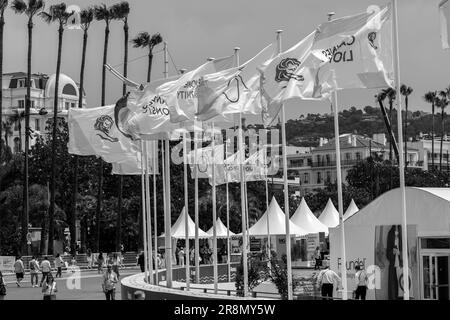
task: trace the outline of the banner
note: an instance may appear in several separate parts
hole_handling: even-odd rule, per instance
[[[14,268],[15,258],[14,256],[0,256],[0,271],[4,272],[5,271],[9,271],[14,272]]]
[[[112,170],[111,174],[116,175],[142,175],[141,164],[142,162],[140,154],[137,159],[133,159],[122,163],[112,163]],[[147,160],[148,166],[148,170],[149,174],[159,174],[159,160],[157,156],[155,158],[153,150],[158,150],[154,149],[157,145],[157,141],[146,141],[148,144],[148,156]],[[156,161],[156,165],[154,168],[154,159]]]

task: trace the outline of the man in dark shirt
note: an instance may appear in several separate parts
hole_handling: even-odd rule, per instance
[[[145,272],[145,266],[144,257],[144,253],[142,250],[141,253],[138,258],[138,263],[140,267],[141,271],[141,272]]]

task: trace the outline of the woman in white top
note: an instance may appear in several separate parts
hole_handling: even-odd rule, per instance
[[[53,277],[51,273],[49,273],[47,277],[47,279],[43,286],[42,290],[43,296],[43,300],[56,300],[56,292],[58,291],[57,288],[56,282]]]
[[[367,285],[367,274],[364,269],[363,269],[358,265],[356,265],[355,268],[356,271],[355,276],[355,282],[356,286],[355,295],[355,299],[357,300],[359,299],[364,300],[366,299]]]

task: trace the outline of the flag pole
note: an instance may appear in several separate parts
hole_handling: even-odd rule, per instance
[[[343,301],[348,299],[347,290],[347,281],[346,262],[345,239],[344,221],[343,214],[343,203],[342,182],[341,163],[340,154],[339,123],[338,116],[339,118],[338,110],[337,93],[336,89],[332,94],[332,105],[334,113],[334,120],[335,142],[336,161],[337,179],[338,203],[341,237],[341,250],[342,262],[341,267],[342,287],[343,285],[342,297]]]
[[[282,141],[283,165],[284,191],[285,215],[286,239],[286,248],[287,268],[287,272],[288,300],[293,300],[292,275],[291,248],[290,229],[289,201],[289,194],[287,176],[287,167],[286,142],[285,113],[285,107],[282,103],[281,110]],[[278,30],[277,32],[278,52],[281,53],[281,36],[282,30]]]
[[[170,137],[166,137],[164,141],[165,145],[165,158],[166,180],[166,195],[165,193],[166,201],[166,206],[165,223],[166,235],[165,239],[166,249],[166,281],[167,287],[172,288],[172,248],[171,225],[171,206],[170,197],[171,199],[170,190],[170,141]],[[167,42],[164,42],[164,75],[167,80],[168,77],[168,51]]]
[[[145,166],[145,187],[146,207],[146,211],[147,233],[147,246],[148,254],[147,254],[149,266],[149,275],[148,280],[150,284],[153,284],[153,266],[152,251],[151,218],[151,213],[150,192],[149,175],[148,152],[148,141],[145,141],[144,144],[145,156],[144,154],[145,160],[145,164],[143,163],[140,165]]]
[[[267,149],[266,151],[265,149],[264,154],[265,178],[266,204],[266,211],[268,216],[269,207],[268,185],[268,180],[267,182],[268,174],[267,155]],[[268,217],[267,218],[267,223],[266,221],[267,226],[267,230],[268,240],[267,244],[268,246],[268,255],[269,271],[270,273],[270,269],[271,249],[270,229],[270,227],[268,221]],[[265,145],[264,148],[266,148]]]
[[[231,272],[230,267],[231,269],[230,260],[231,256],[230,251],[230,226],[229,222],[230,222],[229,201],[229,193],[228,176],[228,172],[224,164],[225,175],[226,181],[226,216],[227,222],[226,220],[227,226],[227,278],[229,283],[231,280]],[[225,143],[225,160],[228,156],[228,137]]]
[[[242,243],[243,275],[244,281],[243,296],[246,297],[248,293],[248,259],[247,252],[246,219],[245,189],[244,174],[243,162],[244,162],[243,137],[242,112],[239,112],[239,132],[238,139],[240,154],[239,165],[240,169],[241,199],[241,207],[242,229]],[[236,61],[236,67],[239,67],[240,64],[239,59],[239,52],[240,48],[234,48]]]
[[[198,182],[198,159],[197,155],[198,149],[198,137],[196,127],[197,129],[197,116],[194,119],[194,185],[195,191],[194,189],[195,223],[195,245],[194,243],[195,253],[194,257],[195,261],[195,283],[200,284],[200,267],[199,242],[199,212],[198,189],[199,189]]]
[[[163,197],[163,202],[164,224],[164,228],[165,240],[164,249],[165,247],[164,256],[164,265],[166,268],[167,262],[167,257],[166,259],[167,253],[167,236],[169,230],[169,234],[171,234],[171,230],[170,223],[168,228],[167,223],[167,218],[166,220],[167,213],[167,209],[166,188],[166,174],[164,156],[164,140],[161,140],[161,159],[162,175]],[[169,240],[170,242],[171,240],[171,236],[170,236]]]
[[[189,291],[190,283],[190,269],[189,248],[189,227],[188,223],[189,213],[188,206],[189,208],[188,195],[188,184],[187,169],[188,171],[187,164],[187,136],[185,131],[183,134],[183,152],[184,174],[184,183],[185,217],[185,258],[186,266],[185,264],[186,278],[186,290]]]
[[[217,245],[217,236],[216,223],[217,219],[216,204],[216,175],[215,152],[215,132],[214,122],[212,122],[212,137],[211,135],[212,143],[212,155],[211,153],[212,158],[211,163],[212,161],[212,187],[213,219],[213,266],[214,288],[214,293],[217,294],[218,288],[218,269],[217,262],[218,264]]]
[[[407,230],[406,207],[405,180],[403,149],[402,116],[402,102],[400,89],[401,87],[400,72],[398,27],[398,19],[397,0],[392,0],[393,16],[393,33],[394,65],[395,82],[397,97],[397,123],[398,131],[399,163],[400,183],[401,199],[402,221],[402,247],[403,269],[403,282],[404,300],[409,300],[410,296],[409,283],[409,266],[408,253]],[[405,285],[406,281],[407,278],[408,285]]]
[[[146,220],[146,207],[145,186],[145,182],[144,149],[144,141],[140,139],[141,149],[141,176],[142,208],[143,230],[143,241],[144,249],[143,247],[144,255],[145,276],[144,280],[148,282],[148,268],[147,245],[147,236],[146,227],[147,229]]]
[[[156,170],[158,158],[158,140],[153,141],[153,194],[154,202],[153,200],[154,208],[154,243],[155,247],[154,251],[155,271],[155,284],[159,286],[158,267],[159,269],[158,262],[158,258],[157,225],[157,194],[156,190],[157,186],[156,181]]]

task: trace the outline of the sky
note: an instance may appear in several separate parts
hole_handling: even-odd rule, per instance
[[[169,75],[176,75],[176,68],[194,69],[206,61],[208,57],[221,57],[233,54],[233,47],[240,47],[240,61],[244,62],[276,39],[275,30],[282,29],[282,48],[288,49],[314,30],[319,24],[327,20],[327,12],[336,12],[335,18],[365,12],[370,5],[384,5],[388,0],[222,0],[129,0],[131,11],[129,18],[130,30],[130,39],[143,30],[151,34],[159,32],[167,43],[174,64],[169,59]],[[413,87],[409,110],[421,110],[430,111],[431,107],[422,100],[423,95],[430,90],[440,90],[450,85],[450,51],[444,51],[441,46],[438,4],[441,0],[398,0],[401,82]],[[4,55],[4,72],[26,71],[27,41],[26,17],[14,14],[9,8],[5,16]],[[101,70],[105,22],[93,22],[89,32],[85,78],[85,88],[88,107],[100,107],[101,89]],[[57,25],[48,25],[36,16],[33,34],[32,72],[52,74],[56,72],[57,42]],[[68,30],[64,34],[61,71],[78,82],[81,62],[82,31]],[[375,90],[354,89],[340,91],[338,98],[340,109],[353,107],[362,108],[367,105],[375,106]],[[116,21],[111,24],[108,63],[121,72],[123,59],[123,23]],[[145,83],[147,71],[147,49],[136,49],[129,45],[129,78],[140,83]],[[293,100],[286,105],[286,118],[298,118],[301,114],[330,112],[330,103]],[[122,91],[120,81],[107,72],[107,104],[113,104],[120,96]],[[163,77],[163,48],[162,44],[154,49],[152,80]],[[111,5],[119,1],[100,1],[72,0],[65,3],[82,7],[103,3]],[[60,2],[46,0],[46,7]]]

